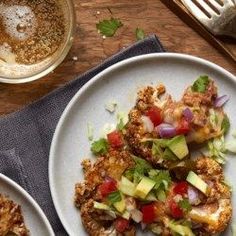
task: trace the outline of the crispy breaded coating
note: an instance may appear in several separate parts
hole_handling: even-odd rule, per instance
[[[93,166],[89,160],[85,160],[82,162],[83,168],[85,172],[84,182],[76,184],[75,189],[75,203],[77,207],[79,207],[90,198],[96,194],[96,189],[98,185],[104,182],[104,178],[108,176],[116,180],[119,180],[126,169],[131,167],[135,164],[129,152],[125,150],[121,151],[110,149],[106,155],[102,157],[98,157],[95,163],[94,162]]]
[[[108,153],[104,156],[98,157],[95,163],[93,164],[88,160],[84,160],[82,163],[84,171],[85,171],[84,176],[85,174],[84,182],[76,184],[75,189],[75,203],[77,207],[81,209],[81,214],[82,222],[89,235],[96,236],[111,235],[111,227],[113,218],[103,212],[93,208],[93,201],[101,199],[100,193],[97,191],[97,187],[102,183],[103,183],[106,177],[112,178],[118,181],[120,180],[122,175],[127,168],[131,168],[134,164],[133,158],[129,152],[124,150],[120,151],[118,150],[110,149]],[[135,229],[131,229],[126,232],[127,235],[135,235],[132,233]]]
[[[208,196],[206,198],[204,203],[198,206],[193,207],[189,215],[192,220],[204,224],[200,231],[207,233],[204,235],[212,235],[224,231],[228,224],[230,220],[232,215],[232,211],[231,194],[229,187],[223,183],[224,179],[223,170],[221,166],[214,160],[206,157],[201,157],[196,160],[196,173],[209,185],[210,189]]]
[[[192,91],[192,86],[191,86],[186,89],[182,99],[183,102],[187,105],[195,107],[200,107],[201,105],[212,106],[213,106],[215,98],[217,97],[217,88],[213,80],[210,80],[209,84],[206,91],[203,93],[196,92]]]
[[[0,235],[3,236],[7,235],[9,233],[13,233],[18,236],[25,236],[29,235],[29,233],[25,225],[23,216],[21,211],[21,207],[17,204],[15,203],[11,200],[4,196],[0,194]]]

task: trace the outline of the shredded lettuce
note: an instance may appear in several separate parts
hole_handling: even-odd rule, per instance
[[[224,136],[222,136],[218,138],[214,138],[213,140],[208,141],[208,146],[209,156],[214,159],[219,163],[221,164],[225,164],[226,158],[226,152]]]
[[[227,115],[224,116],[221,126],[221,128],[225,134],[226,133],[228,132],[230,127],[230,123],[229,119]]]
[[[233,223],[231,226],[232,236],[236,236],[236,223]]]
[[[117,105],[117,101],[113,100],[109,101],[109,102],[105,104],[105,109],[111,113],[115,112]]]
[[[231,139],[233,140],[230,140],[225,143],[225,147],[226,149],[227,150],[233,153],[236,153],[236,139]]]
[[[128,113],[120,111],[120,112],[117,113],[117,129],[121,131],[123,130],[125,126],[128,122]]]
[[[209,120],[211,125],[213,129],[216,129],[218,124],[218,117],[216,111],[214,109],[210,109],[209,112]]]
[[[89,121],[87,124],[87,136],[90,142],[91,141],[93,140],[93,136],[94,130],[93,126]]]
[[[107,134],[108,134],[114,131],[116,128],[115,124],[111,123],[106,123],[103,127],[101,131],[100,130],[101,136],[101,137],[106,138],[107,138]]]

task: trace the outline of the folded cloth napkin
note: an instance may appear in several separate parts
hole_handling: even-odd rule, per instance
[[[0,172],[11,178],[23,187],[39,204],[48,218],[53,228],[56,235],[67,235],[56,213],[50,193],[48,175],[48,164],[50,144],[57,124],[62,113],[68,103],[78,90],[88,81],[101,71],[117,62],[134,56],[165,51],[156,36],[153,35],[143,40],[138,42],[108,59],[101,64],[85,73],[69,83],[30,105],[19,111],[0,118]]]

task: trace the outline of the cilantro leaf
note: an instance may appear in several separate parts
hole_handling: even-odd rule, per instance
[[[108,143],[106,139],[102,138],[98,140],[93,142],[91,146],[91,151],[94,152],[92,153],[96,155],[103,154],[107,153],[108,149]]]
[[[192,208],[191,204],[189,203],[188,199],[184,198],[186,199],[184,199],[180,201],[179,201],[178,205],[184,210],[186,211],[190,211]]]
[[[108,198],[108,201],[112,204],[113,204],[122,200],[122,198],[121,194],[119,190],[116,191],[111,193],[110,193],[107,198]]]
[[[222,122],[221,126],[221,130],[222,129],[224,133],[227,133],[230,127],[230,122],[228,117],[225,113],[225,115]]]
[[[208,76],[204,75],[205,76],[200,76],[194,83],[192,86],[192,91],[197,92],[203,93],[205,92],[210,81]]]
[[[116,19],[112,17],[110,20],[106,20],[106,19],[96,24],[96,27],[97,29],[100,33],[101,34],[107,37],[111,37],[116,33],[117,29],[123,26],[123,25],[119,19]]]
[[[138,166],[142,168],[143,169],[148,170],[152,169],[152,167],[147,161],[143,159],[133,155],[134,162],[136,163],[136,166]]]
[[[139,40],[143,40],[145,38],[145,34],[143,30],[144,29],[138,28],[137,27],[135,31],[136,39]]]
[[[171,178],[169,172],[170,171],[162,170],[156,170],[156,174],[153,172],[149,172],[149,177],[156,182],[156,186],[155,184],[154,189],[159,190],[167,190],[171,182]]]
[[[152,167],[147,161],[143,159],[133,155],[134,156],[132,156],[135,163],[135,167],[132,168],[126,171],[124,175],[130,180],[136,183],[140,182],[143,176],[147,175],[148,173],[152,168]]]

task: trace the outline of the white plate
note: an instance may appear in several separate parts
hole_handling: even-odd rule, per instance
[[[50,224],[40,207],[26,191],[16,183],[4,175],[0,173],[0,193],[7,196],[16,203],[20,205],[21,207],[25,222],[26,225],[30,232],[30,235],[35,236],[51,236],[55,235]]]
[[[66,108],[59,122],[55,132],[51,147],[49,165],[49,174],[50,186],[53,199],[57,212],[65,228],[70,235],[86,235],[86,234],[81,224],[79,211],[73,206],[74,187],[75,183],[83,179],[83,174],[80,163],[86,157],[92,157],[90,150],[90,144],[87,138],[87,123],[90,122],[94,125],[95,131],[95,139],[100,136],[99,131],[104,124],[115,122],[115,116],[104,110],[104,104],[113,99],[118,101],[120,110],[128,111],[134,105],[137,89],[145,85],[156,84],[162,82],[166,85],[167,89],[175,98],[179,98],[186,87],[191,84],[199,75],[206,74],[215,79],[216,82],[219,87],[219,94],[229,94],[232,98],[225,107],[226,112],[229,114],[232,126],[231,131],[236,127],[236,111],[235,107],[236,95],[236,78],[230,73],[216,65],[202,59],[186,55],[170,53],[158,53],[136,57],[123,61],[112,66],[96,76],[85,85],[74,97]],[[230,182],[234,184],[236,190],[236,158],[229,157],[229,162],[226,166],[226,173]],[[230,235],[230,233],[226,233],[223,235]],[[235,194],[234,201],[236,205]]]

